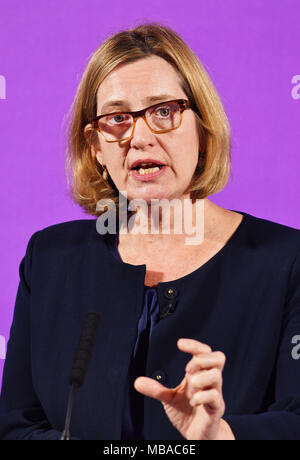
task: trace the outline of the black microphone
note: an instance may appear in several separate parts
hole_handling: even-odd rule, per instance
[[[93,349],[99,325],[100,318],[98,313],[91,311],[86,314],[85,321],[81,333],[75,354],[69,378],[69,382],[71,386],[69,396],[64,430],[60,439],[63,440],[70,440],[70,426],[71,416],[74,399],[75,390],[83,385],[88,366]]]

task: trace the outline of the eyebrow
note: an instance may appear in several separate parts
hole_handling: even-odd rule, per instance
[[[123,100],[108,100],[103,106],[101,111],[103,115],[107,110],[109,109],[107,108],[120,107],[129,106],[129,101]],[[177,99],[179,98],[168,94],[159,94],[161,95],[154,96],[150,96],[143,99],[143,103],[148,103],[164,100],[168,100]]]

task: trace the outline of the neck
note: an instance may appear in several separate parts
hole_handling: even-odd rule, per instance
[[[130,241],[137,247],[142,247],[147,244],[153,247],[160,247],[177,244],[184,245],[191,245],[202,244],[204,237],[204,232],[209,230],[211,210],[210,203],[207,199],[198,199],[193,204],[189,197],[170,201],[162,200],[156,205],[144,205],[135,210],[128,220],[127,224],[123,221],[120,225],[120,241]]]

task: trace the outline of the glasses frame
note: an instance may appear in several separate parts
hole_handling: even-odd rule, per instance
[[[143,118],[146,124],[153,133],[158,134],[169,132],[173,130],[177,129],[181,126],[182,120],[182,114],[186,109],[191,108],[190,101],[185,99],[175,99],[173,100],[163,101],[150,106],[141,110],[132,112],[126,111],[111,112],[106,114],[99,115],[91,121],[92,127],[98,131],[103,137],[105,141],[109,143],[120,142],[125,141],[131,139],[134,135],[135,128],[136,122],[139,117]],[[172,103],[170,102],[174,102],[178,103],[180,111],[180,121],[179,125],[175,128],[171,128],[166,130],[156,131],[150,127],[148,123],[145,115],[146,111],[150,109],[168,103]],[[120,114],[130,114],[133,118],[133,124],[131,136],[123,139],[113,140],[107,140],[102,132],[99,127],[98,120],[105,116],[112,115],[118,115]]]

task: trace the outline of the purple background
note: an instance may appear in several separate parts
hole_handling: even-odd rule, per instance
[[[245,211],[251,214],[298,228],[300,224],[298,208],[300,186],[299,182],[300,60],[299,0],[171,0],[143,2],[136,0],[106,2],[98,0],[0,0],[0,79],[1,187],[1,301],[0,334],[8,340],[18,282],[18,269],[29,239],[33,232],[55,223],[89,217],[68,198],[64,168],[64,150],[63,121],[72,101],[83,71],[92,53],[106,38],[122,29],[135,26],[146,20],[158,21],[175,29],[197,54],[209,73],[218,90],[231,124],[233,145],[232,154],[233,179],[222,192],[212,197],[212,201],[226,208]],[[0,360],[0,382],[4,359]]]

